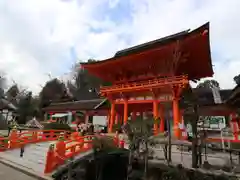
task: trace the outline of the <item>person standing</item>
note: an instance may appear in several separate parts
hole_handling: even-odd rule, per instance
[[[189,123],[187,123],[186,128],[187,133],[187,137],[188,141],[192,142],[193,135],[192,130],[192,125]]]
[[[186,127],[187,135],[187,140],[190,142],[192,142],[193,137],[192,126],[190,123],[187,123]],[[188,151],[192,150],[191,149],[190,145],[188,148]]]

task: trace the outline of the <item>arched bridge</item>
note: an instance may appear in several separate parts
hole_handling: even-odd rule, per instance
[[[9,136],[10,137],[0,138],[0,157],[2,161],[5,161],[5,163],[11,163],[17,166],[32,172],[36,173],[41,176],[52,173],[56,168],[65,163],[66,160],[72,158],[76,156],[83,156],[87,154],[91,151],[92,147],[92,141],[95,135],[81,136],[76,132],[70,132],[58,130],[31,130],[19,133],[17,130],[13,129]],[[116,144],[118,147],[118,143],[117,139],[112,139]]]

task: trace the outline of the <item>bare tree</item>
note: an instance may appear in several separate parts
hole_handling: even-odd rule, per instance
[[[198,101],[197,98],[193,92],[191,87],[190,85],[186,88],[185,88],[182,94],[182,101],[183,101],[185,105],[184,110],[184,120],[190,122],[192,127],[192,132],[193,136],[192,141],[192,167],[195,168],[197,167],[198,163],[198,141],[198,135],[197,126],[199,118],[199,113],[198,109],[199,109],[198,105]]]
[[[74,65],[72,69],[71,78],[67,83],[67,88],[72,96],[73,94],[73,97],[79,100],[85,99],[89,99],[98,98],[99,90],[101,85],[106,85],[108,84],[97,77],[89,73],[88,72],[87,70],[83,69],[79,63],[78,63]],[[89,63],[96,61],[97,60],[92,60],[88,60]]]

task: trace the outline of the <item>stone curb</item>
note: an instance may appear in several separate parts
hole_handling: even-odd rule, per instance
[[[5,158],[0,158],[0,163],[5,165],[18,171],[22,173],[37,179],[40,180],[53,180],[52,178],[47,176],[39,175],[35,172],[28,169],[22,166],[21,168],[19,165],[12,162],[8,160],[3,159]]]

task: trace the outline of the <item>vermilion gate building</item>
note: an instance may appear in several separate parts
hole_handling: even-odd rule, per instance
[[[112,84],[111,86],[101,87],[100,91],[101,95],[107,98],[111,104],[111,109],[109,113],[109,130],[112,131],[113,125],[116,121],[116,117],[122,116],[123,122],[126,123],[130,114],[134,117],[137,112],[143,112],[152,111],[154,118],[161,118],[160,125],[153,126],[155,131],[164,131],[164,118],[163,114],[164,110],[163,103],[172,103],[173,113],[173,117],[174,133],[176,137],[180,137],[180,131],[178,125],[181,121],[181,118],[179,106],[179,101],[182,90],[187,86],[190,80],[198,80],[205,77],[211,77],[213,74],[210,51],[209,34],[209,23],[208,23],[192,31],[188,30],[169,36],[117,52],[114,57],[100,61],[88,63],[81,63],[82,67],[88,70],[88,72]]]

